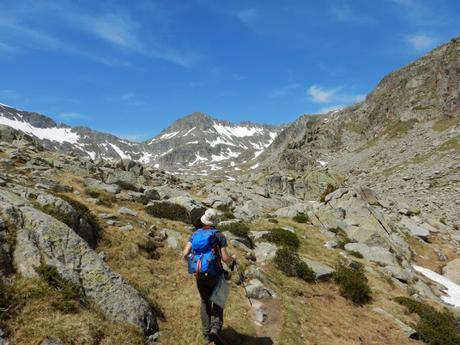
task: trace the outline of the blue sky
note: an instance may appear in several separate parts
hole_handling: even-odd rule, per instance
[[[216,0],[120,0],[78,1],[56,0],[0,0],[0,102],[28,110],[40,112],[71,125],[84,125],[134,140],[142,140],[152,137],[176,119],[194,111],[202,111],[216,117],[236,122],[247,120],[276,124],[291,121],[304,113],[315,113],[354,103],[362,99],[385,75],[417,58],[436,46],[460,34],[460,2],[455,0],[329,0],[319,1],[297,0],[232,1]]]

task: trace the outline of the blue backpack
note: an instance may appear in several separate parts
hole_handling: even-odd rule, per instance
[[[188,270],[190,274],[212,276],[218,275],[222,270],[218,242],[216,236],[218,231],[216,230],[199,229],[193,234],[191,239],[192,249],[188,261]]]

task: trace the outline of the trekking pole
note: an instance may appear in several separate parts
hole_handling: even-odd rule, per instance
[[[252,301],[251,300],[248,295],[246,287],[244,283],[244,277],[240,270],[239,269],[238,270],[239,266],[236,261],[237,260],[234,260],[230,268],[233,273],[235,266],[238,266],[237,270],[239,277],[239,279],[241,283],[243,286],[244,292],[245,290],[245,295],[249,302],[251,307],[253,307]]]

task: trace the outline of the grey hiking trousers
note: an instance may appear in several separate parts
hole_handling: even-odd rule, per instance
[[[222,329],[223,321],[223,309],[219,306],[211,302],[210,299],[213,291],[219,280],[220,276],[213,277],[205,276],[200,276],[196,278],[197,283],[197,287],[201,298],[201,306],[200,310],[202,326],[203,335],[208,336],[212,328],[218,332]]]

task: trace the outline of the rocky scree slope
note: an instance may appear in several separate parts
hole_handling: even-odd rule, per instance
[[[370,186],[378,192],[398,202],[409,201],[418,208],[452,223],[458,223],[460,166],[460,39],[453,39],[420,59],[384,78],[366,100],[349,108],[320,116],[304,116],[285,128],[267,151],[259,157],[260,168],[265,167],[265,175],[283,176],[297,186],[292,192],[299,196],[304,196],[309,183],[317,179],[325,186],[329,177],[334,177],[336,186],[346,180],[349,185],[361,184]]]
[[[403,209],[365,187],[351,186],[328,193],[323,200],[306,201],[291,194],[275,193],[249,182],[214,182],[201,177],[185,176],[181,179],[131,160],[95,162],[84,157],[63,155],[37,147],[32,138],[5,126],[0,132],[0,245],[1,275],[0,303],[4,303],[4,291],[9,288],[8,314],[0,313],[1,341],[19,345],[34,343],[45,345],[52,339],[59,344],[201,344],[198,310],[199,300],[194,284],[178,254],[194,229],[192,225],[208,206],[225,210],[228,220],[221,224],[229,241],[230,249],[237,254],[241,267],[234,277],[223,336],[228,343],[251,344],[303,344],[316,343],[417,344],[416,318],[392,299],[398,296],[409,296],[442,309],[446,302],[460,306],[451,285],[449,290],[423,276],[413,267],[413,263],[440,272],[448,280],[458,268],[460,232],[407,205]],[[338,261],[350,268],[362,265],[372,293],[370,302],[358,308],[342,296],[333,279]],[[287,251],[284,243],[275,233],[290,239],[288,250],[312,271],[313,283],[283,274],[275,263],[277,254]],[[63,280],[78,291],[78,299],[70,296],[59,281]],[[241,284],[245,285],[251,304],[246,298]],[[302,213],[302,224],[293,220]],[[51,277],[40,272],[57,272]],[[183,313],[177,318],[179,305]],[[458,309],[450,306],[453,313],[458,313]],[[184,319],[198,321],[184,323]]]
[[[57,124],[51,119],[41,114],[18,110],[0,103],[0,124],[7,125],[33,137],[46,148],[66,153],[73,153],[93,159],[131,159],[179,174],[189,173],[202,175],[220,171],[223,176],[226,170],[232,174],[238,171],[238,166],[254,159],[273,141],[281,127],[249,123],[233,124],[229,122],[215,119],[201,113],[194,113],[179,120],[163,131],[156,137],[143,143],[138,143],[124,140],[110,134],[98,132],[85,127],[70,127],[63,124]]]

